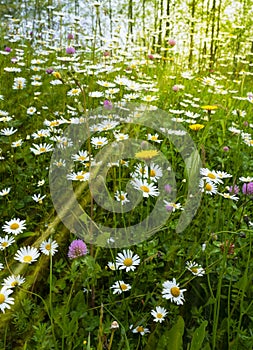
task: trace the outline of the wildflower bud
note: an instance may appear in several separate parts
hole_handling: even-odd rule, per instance
[[[249,125],[250,124],[246,121],[244,121],[243,124],[244,127],[248,127]]]
[[[67,36],[67,39],[70,40],[74,39],[74,35],[71,33],[70,32]]]
[[[176,45],[176,41],[173,39],[169,39],[168,42],[169,46],[174,47]]]
[[[103,54],[104,57],[109,57],[110,56],[110,52],[109,51],[105,51]]]
[[[5,46],[4,51],[7,52],[11,52],[11,48],[7,46]]]
[[[224,152],[227,152],[231,149],[227,146],[224,146],[223,149]]]
[[[204,242],[202,245],[202,251],[205,251],[206,247],[206,244]]]
[[[119,327],[119,325],[117,321],[113,321],[111,324],[111,327],[109,328],[114,329],[118,329]]]

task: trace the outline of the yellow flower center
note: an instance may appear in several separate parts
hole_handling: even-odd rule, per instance
[[[119,199],[122,200],[126,199],[125,198],[125,196],[123,195],[119,195]]]
[[[3,247],[7,247],[8,246],[8,242],[2,242],[1,245]]]
[[[77,175],[76,178],[77,180],[81,180],[85,178],[84,177],[83,175]]]
[[[0,293],[0,304],[4,303],[5,299],[5,298],[4,294]]]
[[[211,179],[216,179],[216,176],[212,173],[208,173],[207,176]]]
[[[178,297],[180,294],[180,289],[177,287],[172,287],[170,290],[171,293],[173,297]]]
[[[192,270],[191,271],[194,273],[198,273],[198,268],[194,267],[190,269]]]
[[[139,333],[144,332],[144,328],[141,326],[139,326],[136,328],[137,332],[141,332]]]
[[[160,319],[164,316],[160,313],[157,313],[156,317]]]
[[[144,185],[139,188],[144,192],[147,193],[151,192],[150,191],[150,189],[146,186]]]
[[[51,244],[49,243],[45,245],[45,249],[49,251],[51,250]]]
[[[155,177],[156,175],[156,173],[154,169],[151,169],[150,171],[150,175],[151,177]]]
[[[13,281],[11,284],[12,287],[14,287],[19,284],[18,283],[17,281]]]
[[[18,223],[14,223],[10,225],[10,229],[15,230],[19,228],[19,224]]]
[[[133,261],[132,258],[126,258],[123,263],[124,265],[128,267],[131,266],[132,266]]]
[[[211,191],[212,189],[212,185],[208,183],[209,184],[206,184],[205,188],[207,191]]]
[[[52,121],[50,124],[50,126],[56,126],[60,123],[57,121]]]
[[[158,139],[158,137],[156,136],[151,136],[151,140],[155,140],[154,141]]]
[[[123,291],[127,290],[127,286],[124,284],[120,284],[120,287],[122,291]]]
[[[32,261],[32,256],[28,255],[26,256],[24,256],[23,259],[24,262],[28,263]]]
[[[40,150],[40,152],[45,152],[46,150],[46,148],[45,147],[41,147]]]

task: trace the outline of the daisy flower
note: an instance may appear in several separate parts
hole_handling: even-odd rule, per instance
[[[13,128],[13,127],[9,128],[5,128],[0,130],[0,135],[7,136],[8,136],[12,135],[18,130]]]
[[[99,98],[103,96],[104,94],[102,92],[98,91],[93,91],[95,92],[89,92],[89,97],[95,98]]]
[[[240,200],[238,199],[240,198],[236,196],[236,195],[228,193],[217,193],[220,195],[224,198],[229,199],[236,201]]]
[[[174,277],[172,281],[166,281],[163,283],[163,287],[162,294],[163,298],[168,299],[177,304],[178,305],[182,305],[184,301],[183,291],[184,292],[187,290],[185,289],[180,289],[178,283],[176,283],[176,279]]]
[[[25,278],[24,278],[19,275],[15,276],[16,275],[12,275],[4,279],[2,285],[7,288],[13,288],[22,284],[25,282]]]
[[[90,159],[89,160],[89,155],[87,151],[82,151],[82,150],[80,151],[76,154],[72,155],[71,157],[74,161],[78,161],[82,163],[84,162],[88,162]]]
[[[4,266],[1,262],[0,265],[0,270],[4,269]]]
[[[160,167],[157,165],[153,163],[151,163],[149,167],[149,176],[151,180],[156,181],[163,175],[161,167]]]
[[[13,89],[16,90],[22,90],[26,85],[26,79],[22,77],[16,77],[15,79],[14,77]]]
[[[15,239],[12,237],[10,237],[7,235],[3,238],[0,237],[0,250],[4,250],[5,249],[15,242]]]
[[[115,196],[115,199],[120,202],[121,202],[122,205],[127,204],[125,203],[130,202],[127,197],[127,193],[122,191],[117,190],[114,196]]]
[[[108,262],[107,266],[108,266],[110,270],[115,271],[117,267],[116,268],[116,264],[112,262]]]
[[[158,306],[157,305],[156,309],[151,311],[151,314],[154,318],[154,322],[158,322],[162,323],[164,321],[165,317],[167,314],[168,313],[165,308]]]
[[[203,276],[205,273],[205,271],[201,266],[194,262],[188,261],[186,263],[186,268],[194,275],[199,276]]]
[[[8,195],[10,192],[11,188],[9,187],[10,188],[6,188],[0,191],[0,196],[3,196],[1,197]]]
[[[144,96],[141,100],[145,102],[150,102],[154,101],[158,99],[158,97],[150,95],[146,95],[148,96]]]
[[[113,294],[122,294],[120,293],[125,292],[131,289],[131,286],[130,285],[125,283],[125,282],[121,280],[116,282],[109,288],[113,289]]]
[[[72,88],[71,90],[67,92],[67,95],[70,96],[77,96],[81,93],[81,89],[79,88]]]
[[[223,183],[222,179],[220,178],[222,177],[221,174],[223,172],[220,172],[220,175],[216,172],[213,170],[211,171],[207,168],[202,168],[200,169],[200,173],[203,177],[202,179],[206,180],[210,182],[211,180],[214,183]]]
[[[148,134],[148,140],[153,141],[159,143],[163,142],[161,141],[163,140],[159,140],[159,136],[157,133],[154,135]]]
[[[181,205],[182,204],[178,203],[169,202],[165,200],[164,199],[165,206],[167,211],[174,212],[177,210],[184,210]]]
[[[232,177],[232,175],[227,173],[228,172],[218,171],[217,170],[216,175],[221,179],[228,178]]]
[[[47,152],[53,151],[53,145],[44,143],[45,144],[38,144],[40,145],[34,144],[32,145],[35,146],[30,148],[30,149],[35,155],[39,155]]]
[[[114,132],[114,136],[117,142],[120,141],[125,140],[129,138],[129,135],[127,134],[122,133],[118,132]]]
[[[50,237],[46,242],[46,240],[41,243],[39,248],[42,253],[46,255],[50,255],[51,254],[52,256],[57,252],[58,244],[56,241],[52,241]]]
[[[23,232],[26,228],[25,220],[20,220],[19,218],[15,218],[9,221],[6,221],[4,226],[2,228],[4,232],[11,234],[17,235]]]
[[[20,139],[19,140],[12,142],[11,147],[15,148],[20,147],[21,147],[22,143],[23,145],[23,141],[24,140]]]
[[[126,272],[133,271],[136,269],[136,265],[137,267],[140,263],[140,259],[138,255],[133,253],[132,251],[128,249],[129,250],[123,250],[123,253],[118,253],[117,257],[116,258],[116,265],[118,269],[126,269]]]
[[[45,195],[41,196],[41,194],[34,194],[32,197],[33,200],[38,203],[42,204],[43,199],[47,196]]]
[[[32,115],[37,111],[35,107],[32,106],[27,109],[27,113],[28,115]]]
[[[239,177],[239,180],[243,182],[252,182],[253,181],[253,177],[247,176],[249,177]]]
[[[37,248],[28,246],[27,247],[23,247],[19,249],[16,253],[14,257],[14,259],[22,263],[26,263],[29,264],[35,261],[36,261],[40,254]]]
[[[211,182],[206,182],[202,180],[200,180],[200,184],[199,187],[201,188],[202,192],[204,192],[211,195],[214,194],[216,194],[218,192],[217,185],[213,183],[210,181]]]
[[[138,325],[140,326],[138,326],[131,331],[134,333],[138,333],[142,335],[142,336],[146,334],[146,333],[150,333],[149,329],[147,328],[143,328],[145,327]]]
[[[67,178],[68,180],[77,181],[87,181],[89,178],[90,173],[88,172],[80,171],[76,173],[74,172],[73,172],[69,174],[67,174]]]
[[[7,308],[10,309],[10,305],[14,304],[14,298],[8,296],[14,291],[5,287],[3,287],[0,291],[0,308],[3,313],[5,313],[5,309]]]
[[[108,142],[107,138],[106,137],[102,137],[101,136],[97,137],[92,137],[91,140],[91,144],[95,146],[96,149],[101,147],[107,144]]]
[[[157,187],[153,184],[151,183],[149,184],[146,179],[143,180],[139,179],[135,179],[131,181],[131,183],[136,190],[142,191],[144,199],[150,197],[148,196],[155,197],[159,195],[159,191]]]

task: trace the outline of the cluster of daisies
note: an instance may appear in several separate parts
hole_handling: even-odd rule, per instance
[[[243,183],[240,189],[239,185],[234,184],[230,186],[225,186],[225,192],[219,192],[219,185],[224,184],[224,179],[230,178],[233,176],[223,171],[210,170],[207,168],[201,168],[200,171],[201,178],[200,183],[200,189],[205,193],[212,195],[217,194],[221,196],[226,199],[230,199],[234,201],[238,201],[240,199],[237,195],[241,192],[245,195],[253,196],[253,177],[239,177],[239,181]]]
[[[29,246],[22,247],[17,250],[14,256],[14,260],[20,263],[29,264],[36,262],[41,253],[42,253],[48,256],[49,254],[54,255],[57,251],[58,244],[50,238],[47,240],[45,240],[40,244],[39,249]],[[2,230],[6,235],[0,238],[0,250],[4,251],[14,244],[16,236],[23,233],[26,229],[26,221],[19,218],[15,218],[8,221],[6,221],[2,227]],[[10,297],[15,287],[22,285],[25,281],[25,277],[18,275],[12,274],[5,278],[2,283],[2,288],[0,291],[0,308],[3,313],[6,308],[10,308],[10,305],[14,304],[14,298]],[[0,263],[0,270],[9,270],[8,266],[5,267],[3,263]]]
[[[131,250],[127,249],[117,254],[115,262],[108,262],[108,267],[114,271],[118,270],[128,272],[134,271],[140,263],[140,257]],[[185,301],[184,297],[184,293],[186,289],[180,287],[175,278],[171,280],[164,281],[162,285],[163,288],[161,293],[163,298],[172,302],[178,305],[182,305]],[[117,280],[110,288],[113,294],[119,294],[125,293],[131,290],[131,285],[123,280]],[[153,317],[153,321],[161,323],[165,320],[165,318],[168,313],[167,309],[162,306],[158,305],[150,312]],[[194,275],[200,277],[205,275],[205,271],[200,265],[195,262],[187,261],[186,264],[186,269],[190,271]],[[132,324],[130,327],[133,333],[138,333],[142,335],[149,332],[149,329],[144,327],[143,325],[137,325],[135,328]]]

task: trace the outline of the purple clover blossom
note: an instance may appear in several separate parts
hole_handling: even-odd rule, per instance
[[[248,182],[250,183],[244,183],[242,187],[242,190],[243,194],[248,195],[253,195],[253,182]]]
[[[54,71],[55,70],[51,68],[47,68],[49,69],[46,69],[46,73],[48,74],[52,74]]]
[[[11,48],[7,46],[4,48],[5,53],[6,52],[11,52]]]
[[[228,190],[230,193],[237,195],[240,191],[239,186],[235,185],[231,186],[230,186]]]
[[[171,185],[167,184],[164,186],[164,188],[165,192],[169,194],[172,192],[172,188]]]
[[[66,49],[66,53],[69,54],[75,54],[76,51],[75,48],[71,47],[67,47]]]
[[[105,109],[110,110],[111,110],[113,106],[111,101],[107,100],[105,100],[103,104]]]
[[[86,255],[88,252],[86,244],[82,241],[82,240],[78,239],[73,241],[72,242],[69,247],[68,256],[71,259],[73,259]]]

